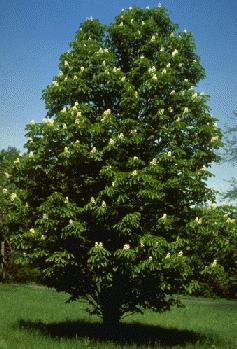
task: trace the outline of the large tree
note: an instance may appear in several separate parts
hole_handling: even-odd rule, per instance
[[[13,240],[22,252],[21,256],[22,263],[26,260],[39,265],[44,275],[46,284],[69,293],[72,299],[86,298],[92,306],[94,311],[102,316],[105,324],[115,325],[124,314],[149,307],[157,311],[169,309],[170,305],[176,302],[174,295],[181,291],[189,274],[189,260],[182,251],[188,242],[184,227],[190,220],[195,219],[192,207],[212,198],[212,193],[206,184],[209,164],[218,159],[214,151],[220,146],[220,133],[207,105],[207,96],[195,90],[195,86],[205,75],[196,52],[191,32],[178,32],[178,26],[172,23],[163,7],[142,9],[135,7],[121,12],[110,26],[104,26],[97,20],[90,18],[81,24],[69,51],[61,55],[58,74],[42,93],[49,115],[40,123],[30,122],[27,126],[27,156],[16,164],[13,177],[20,190],[17,195],[11,194],[13,214],[11,228],[16,232]]]

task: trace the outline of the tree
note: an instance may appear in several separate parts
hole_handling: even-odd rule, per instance
[[[235,206],[231,205],[222,204],[218,206],[214,204],[210,204],[205,207],[200,208],[196,208],[196,218],[188,223],[186,227],[187,232],[191,238],[188,246],[184,254],[189,256],[193,272],[190,291],[194,294],[209,296],[215,295],[235,298],[237,295],[237,227],[236,221],[237,217],[237,210]]]
[[[229,127],[226,133],[226,135],[225,154],[224,161],[232,162],[235,166],[237,162],[237,127],[235,124],[233,127]],[[232,189],[230,189],[224,193],[224,197],[232,200],[236,200],[237,196],[237,178],[233,178],[230,180],[231,188]],[[234,113],[235,117],[237,117],[237,113]]]
[[[205,75],[195,51],[195,45],[190,32],[178,32],[178,27],[172,23],[163,7],[148,9],[135,7],[121,12],[109,27],[91,18],[82,23],[68,52],[62,54],[59,65],[60,71],[43,93],[48,114],[42,123],[30,122],[27,126],[27,156],[15,166],[13,179],[20,189],[17,195],[11,194],[12,212],[11,229],[15,231],[13,242],[22,252],[19,258],[23,264],[26,260],[40,266],[47,285],[70,294],[72,300],[86,298],[90,303],[94,312],[102,316],[105,325],[115,326],[124,314],[148,308],[158,311],[169,309],[171,305],[178,302],[174,295],[183,290],[190,272],[189,260],[182,252],[188,242],[184,226],[194,218],[193,205],[204,203],[213,197],[211,190],[207,188],[206,180],[211,174],[206,167],[218,158],[215,151],[220,145],[220,133],[207,105],[207,96],[195,91],[194,87]]]
[[[10,233],[8,229],[7,219],[8,207],[8,202],[6,199],[5,195],[9,190],[10,192],[13,190],[13,186],[9,183],[8,179],[10,178],[10,174],[8,173],[13,165],[16,158],[20,155],[17,149],[13,147],[8,147],[6,150],[4,149],[0,151],[0,252],[0,261],[1,265],[0,276],[0,280],[6,280],[6,271],[8,271],[11,250],[9,241],[9,237]]]

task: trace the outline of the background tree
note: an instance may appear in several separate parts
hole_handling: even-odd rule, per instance
[[[45,278],[45,283],[71,295],[71,299],[86,298],[92,306],[94,311],[102,316],[105,324],[116,325],[121,317],[128,312],[140,311],[146,307],[163,312],[176,302],[174,295],[184,289],[185,281],[190,273],[189,260],[182,252],[189,242],[184,228],[189,221],[195,218],[192,206],[204,203],[213,196],[205,182],[210,173],[207,168],[210,163],[217,160],[215,151],[220,145],[220,133],[206,103],[208,97],[198,92],[193,88],[205,75],[195,51],[195,46],[190,32],[178,32],[178,27],[171,22],[164,8],[144,9],[135,7],[121,12],[109,27],[91,18],[82,23],[68,52],[62,54],[59,65],[60,71],[43,93],[48,115],[41,123],[31,122],[27,127],[27,156],[15,165],[13,178],[20,189],[13,201],[11,227],[15,232],[13,242],[22,251],[21,262],[29,261],[40,266]]]
[[[226,133],[225,155],[224,160],[230,162],[234,165],[236,165],[237,161],[237,126],[233,125],[232,127],[229,127]],[[233,178],[228,182],[231,184],[231,188],[225,193],[224,192],[224,197],[232,200],[236,200],[237,198],[237,178]],[[237,113],[234,113],[234,116],[237,117]],[[236,123],[236,120],[233,121]]]
[[[187,232],[191,238],[190,239],[185,254],[189,256],[193,272],[192,281],[190,284],[190,290],[194,295],[214,296],[212,295],[229,297],[233,298],[237,296],[237,220],[237,210],[235,206],[231,205],[220,205],[210,204],[205,207],[200,208],[196,208],[196,215],[195,219],[189,222],[186,227]]]
[[[17,149],[13,147],[8,147],[6,150],[4,149],[0,151],[0,252],[1,250],[0,257],[1,268],[0,273],[0,280],[3,281],[7,279],[9,275],[8,274],[10,267],[10,263],[11,249],[9,241],[10,233],[8,227],[7,221],[8,207],[8,201],[5,194],[12,191],[14,187],[8,179],[10,178],[10,174],[11,168],[19,155],[19,153]]]

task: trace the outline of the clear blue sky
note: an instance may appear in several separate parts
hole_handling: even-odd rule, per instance
[[[105,23],[110,23],[122,8],[126,8],[130,6],[153,7],[158,5],[159,1],[148,0],[19,0],[0,0],[0,35],[1,39],[0,60],[0,149],[14,146],[23,151],[25,124],[32,119],[40,121],[46,114],[41,96],[41,92],[58,72],[59,55],[68,49],[68,44],[72,39],[81,22],[87,17],[93,16]],[[197,52],[206,71],[206,79],[199,84],[198,90],[211,96],[209,104],[212,109],[212,114],[219,119],[219,124],[222,128],[229,123],[237,106],[237,0],[165,0],[160,2],[168,9],[172,21],[179,24],[181,30],[187,29],[193,33],[197,47]],[[237,177],[237,169],[226,165],[212,167],[216,177],[209,181],[210,185],[222,190],[228,187],[224,180],[232,176]]]

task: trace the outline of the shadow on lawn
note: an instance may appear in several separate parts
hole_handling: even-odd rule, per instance
[[[88,338],[92,340],[103,341],[109,340],[121,344],[153,344],[158,343],[163,346],[169,346],[182,345],[184,346],[189,343],[203,342],[206,338],[199,334],[192,331],[173,329],[168,329],[157,326],[137,323],[128,324],[123,322],[115,331],[107,330],[99,323],[94,323],[82,321],[68,321],[56,323],[48,323],[20,320],[18,326],[23,329],[40,331],[42,333],[46,336],[62,338]]]

